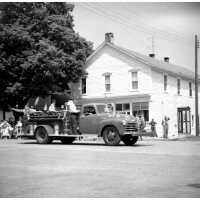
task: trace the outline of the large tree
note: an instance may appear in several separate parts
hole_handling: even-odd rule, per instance
[[[19,2],[17,3],[13,2],[11,3],[0,3],[0,103],[1,107],[5,108],[9,105],[13,106],[17,103],[23,106],[29,97],[39,95],[45,95],[51,92],[59,91],[62,92],[68,89],[68,83],[73,82],[77,82],[84,72],[83,67],[87,57],[92,53],[92,43],[87,41],[74,31],[73,17],[71,13],[74,7],[72,4],[62,2],[40,3],[33,3],[35,2],[25,3]]]

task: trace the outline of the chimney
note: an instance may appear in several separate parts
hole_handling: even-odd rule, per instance
[[[169,63],[169,57],[164,57],[164,62],[165,62]]]
[[[155,54],[153,53],[151,53],[150,55],[149,53],[149,57],[154,58],[155,58]]]
[[[114,39],[114,34],[110,32],[111,33],[105,33],[105,42],[113,43]]]

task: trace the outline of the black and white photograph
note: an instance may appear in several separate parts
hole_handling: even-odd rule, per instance
[[[19,2],[0,1],[0,198],[200,198],[200,124],[199,119],[200,107],[200,2],[163,2],[107,1],[31,1]]]

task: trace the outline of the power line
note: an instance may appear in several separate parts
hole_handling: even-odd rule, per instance
[[[180,37],[185,40],[188,37],[184,36],[180,36],[183,35],[179,33],[174,31],[170,31],[170,32],[165,30],[165,31],[154,27],[149,25],[149,24],[143,22],[146,21],[142,19],[140,15],[139,17],[139,15],[132,12],[126,8],[126,13],[129,13],[129,15],[132,19],[132,16],[135,16],[136,20],[138,21],[145,26],[146,26],[152,29],[156,30],[156,32],[158,32],[163,33],[163,32],[168,34],[172,34],[176,36],[176,37]],[[121,16],[121,13],[118,13],[120,16]],[[117,13],[116,10],[115,9],[115,13]],[[101,4],[103,3],[97,3],[100,4],[102,6]]]
[[[111,20],[113,22],[120,24],[124,26],[124,28],[126,28],[132,31],[135,29],[137,29],[137,28],[136,26],[133,30],[133,27],[129,25],[124,24],[126,23],[121,22],[121,20],[117,20],[116,17],[108,16],[104,14],[104,13],[100,11],[100,12],[96,9],[86,5],[80,5],[83,7],[90,10],[96,14],[97,15],[102,17],[102,16],[107,19]],[[140,28],[140,32],[142,32],[146,34],[151,35],[148,31],[144,30],[143,32]]]
[[[108,19],[108,16],[102,13],[103,12],[98,12],[98,10],[96,10],[86,5],[80,5],[83,7],[93,12],[97,15],[101,17],[103,17],[107,19]],[[133,32],[133,28],[129,26],[128,26],[121,22],[116,20],[115,18],[109,17],[109,20],[116,23],[121,24],[123,26],[125,26],[123,27],[129,31],[129,32]],[[146,34],[149,34],[150,35],[147,31],[140,31]]]
[[[177,39],[182,41],[183,43],[185,40],[185,38],[182,38],[181,40],[180,36],[176,36],[173,34],[171,34],[166,31],[162,31],[162,32],[159,30],[151,27],[148,25],[144,25],[142,26],[135,23],[134,22],[133,20],[127,24],[127,19],[122,17],[122,15],[120,14],[113,14],[114,12],[112,11],[112,15],[110,11],[110,9],[108,14],[108,11],[106,15],[111,16],[111,15],[114,17],[121,20],[122,21],[123,19],[123,23],[129,26],[132,24],[134,26],[131,28],[135,28],[136,27],[143,30],[144,33],[144,31],[149,33],[150,32],[152,34],[156,34],[157,36],[164,36],[165,40],[167,37],[167,39],[171,39],[172,41],[172,39],[177,41]],[[100,11],[104,13],[106,13],[107,8],[104,7],[103,11],[101,8],[97,7],[99,8],[97,8],[93,6],[94,9],[98,9]],[[90,7],[90,5],[88,2],[87,5],[88,3]],[[149,29],[148,26],[150,27]],[[145,28],[143,27],[145,26]],[[159,32],[159,35],[158,34]]]
[[[182,37],[181,39],[179,36],[175,36],[174,34],[165,32],[164,31],[162,32],[151,27],[151,29],[147,28],[144,28],[143,26],[136,24],[132,22],[128,22],[127,24],[127,19],[124,18],[119,14],[114,13],[109,11],[109,14],[106,10],[108,9],[104,7],[104,9],[97,7],[99,8],[97,8],[89,3],[79,3],[79,5],[81,4],[82,7],[86,7],[85,8],[90,10],[96,14],[100,16],[102,16],[106,18],[107,19],[109,18],[110,20],[120,24],[127,27],[128,28],[132,31],[134,30],[132,29],[137,29],[137,30],[146,34],[157,35],[157,37],[158,37],[174,41],[180,40],[180,41],[188,44],[189,46],[189,41],[188,41]],[[159,32],[159,36],[158,34]],[[99,3],[98,4],[99,6]]]

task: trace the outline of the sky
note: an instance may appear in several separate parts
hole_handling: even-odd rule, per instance
[[[135,2],[92,2],[94,3],[86,2],[75,2],[75,7],[73,13],[75,29],[80,35],[90,41],[94,43],[94,49],[98,47],[104,40],[104,36],[106,32],[110,32],[114,33],[114,43],[128,49],[147,55],[153,52],[156,54],[156,58],[161,60],[165,57],[170,57],[170,61],[171,63],[185,67],[194,71],[194,38],[196,33],[200,37],[200,2],[192,3],[158,2],[148,3],[143,2],[139,3]]]

